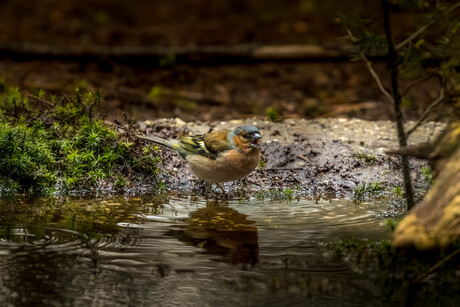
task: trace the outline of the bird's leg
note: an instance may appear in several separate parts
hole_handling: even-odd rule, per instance
[[[230,197],[229,195],[225,190],[221,184],[217,183],[215,184],[221,189],[222,193],[220,196],[221,197],[223,198],[221,199],[229,199]]]
[[[212,183],[205,181],[204,182],[206,193],[207,196],[211,195],[213,191],[212,190]]]
[[[216,183],[216,184],[221,190],[223,194],[226,194],[226,191],[225,190],[220,183]]]

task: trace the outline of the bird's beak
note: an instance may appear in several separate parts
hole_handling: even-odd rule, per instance
[[[254,134],[251,140],[251,146],[255,147],[260,150],[262,149],[260,143],[260,139],[263,137],[259,134],[257,133],[255,134]]]

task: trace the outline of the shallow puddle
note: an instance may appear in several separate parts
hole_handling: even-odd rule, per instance
[[[218,201],[181,197],[165,198],[147,198],[92,200],[69,200],[51,203],[41,200],[28,203],[0,203],[0,306],[36,305],[57,306],[65,305],[90,306],[234,306],[351,305],[381,305],[384,300],[380,288],[362,274],[354,273],[346,263],[334,259],[326,242],[342,238],[384,239],[389,237],[389,230],[380,214],[386,210],[385,206],[356,205],[347,201],[314,201],[303,200],[291,202],[275,201]]]

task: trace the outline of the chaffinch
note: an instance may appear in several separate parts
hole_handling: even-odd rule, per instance
[[[140,139],[164,146],[173,150],[183,157],[195,175],[200,179],[210,183],[216,183],[223,190],[219,183],[237,180],[247,176],[257,167],[260,157],[260,153],[261,147],[260,143],[261,135],[259,130],[254,126],[239,126],[232,130],[214,131],[207,134],[203,134],[183,137],[181,140],[167,139],[155,136],[149,136],[137,135],[136,137]]]

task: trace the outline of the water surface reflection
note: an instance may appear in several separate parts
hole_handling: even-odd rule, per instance
[[[380,288],[365,277],[356,274],[344,263],[333,259],[322,242],[340,237],[378,239],[387,238],[389,234],[379,213],[386,210],[385,206],[358,206],[346,201],[321,201],[317,203],[305,200],[291,203],[272,201],[222,201],[174,197],[169,199],[153,197],[149,198],[99,200],[78,200],[51,203],[36,201],[25,204],[0,203],[0,302],[5,306],[38,305],[56,306],[67,305],[93,305],[180,306],[189,305],[216,306],[245,305],[249,306],[323,304],[362,304],[379,305],[383,302]]]

